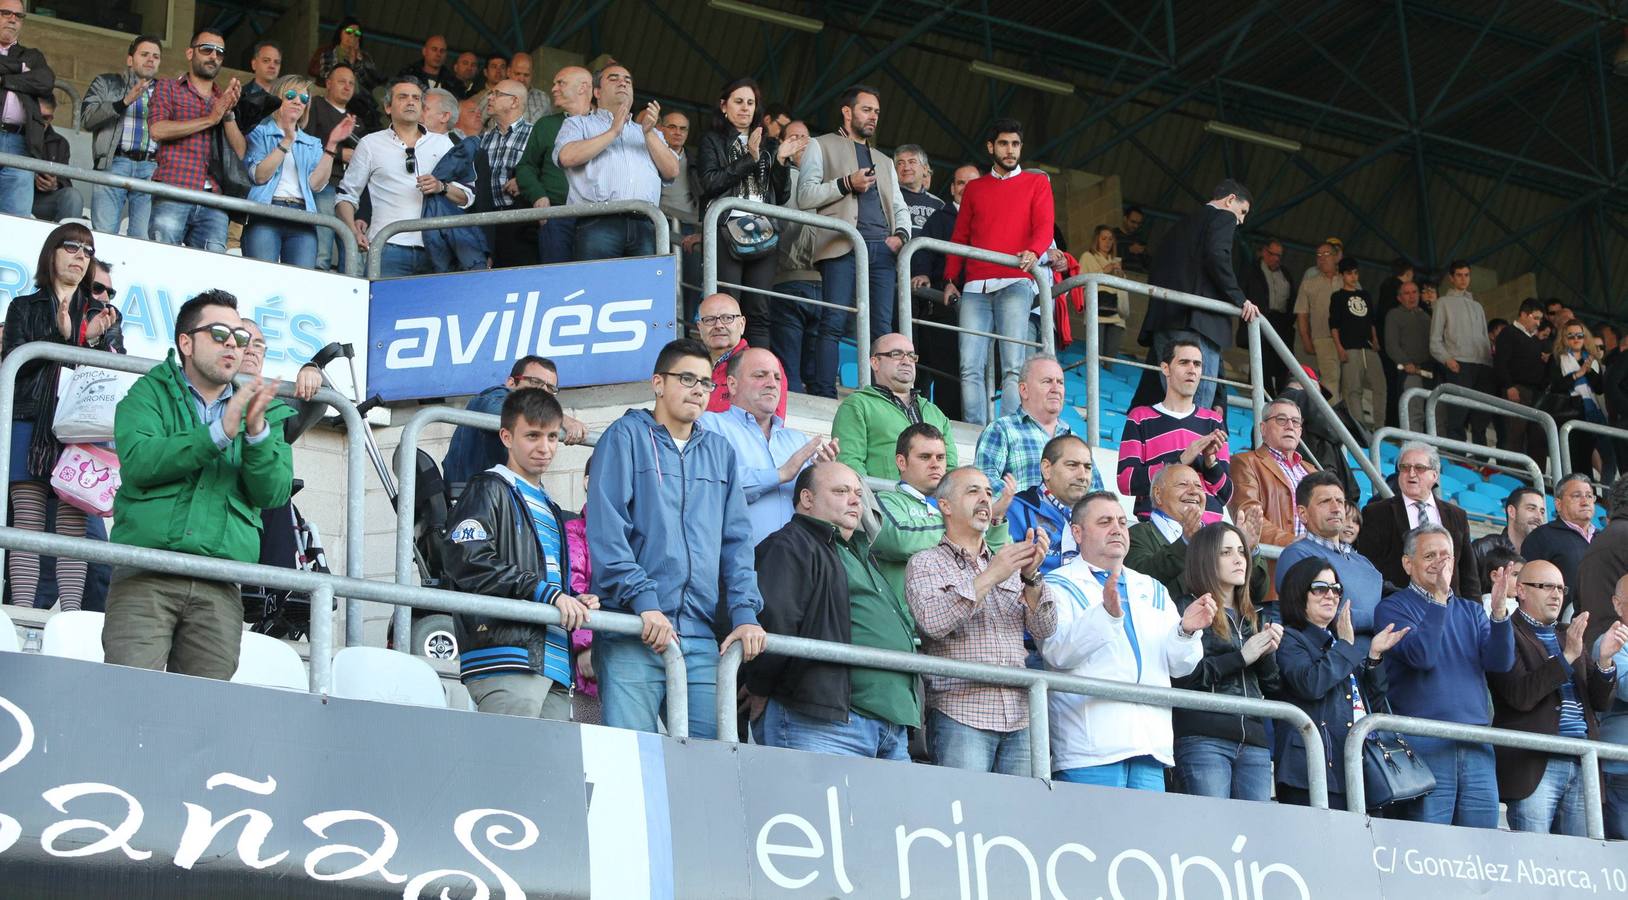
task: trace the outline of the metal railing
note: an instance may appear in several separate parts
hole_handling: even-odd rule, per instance
[[[802,210],[734,197],[723,197],[712,202],[705,212],[701,226],[702,246],[702,279],[699,292],[703,298],[718,292],[717,265],[720,250],[718,232],[724,215],[732,211],[742,211],[804,226],[837,231],[853,244],[856,276],[855,306],[851,307],[780,292],[725,282],[723,286],[788,301],[845,311],[854,316],[856,345],[859,349],[860,363],[857,367],[858,387],[862,389],[870,385],[870,370],[864,363],[873,337],[870,333],[869,254],[860,251],[867,245],[856,226],[843,220]]]
[[[1462,385],[1442,383],[1431,389],[1425,401],[1425,434],[1438,435],[1437,408],[1443,402],[1473,410],[1518,417],[1538,424],[1546,435],[1549,451],[1549,471],[1556,484],[1569,471],[1569,459],[1563,454],[1557,426],[1553,416],[1536,408],[1484,393]],[[1482,446],[1471,441],[1471,446],[1478,448],[1470,452],[1485,456]]]
[[[1389,439],[1402,443],[1416,441],[1462,454],[1475,454],[1509,461],[1518,465],[1523,465],[1532,478],[1532,484],[1541,488],[1545,481],[1540,468],[1532,457],[1522,452],[1500,448],[1493,448],[1419,432],[1411,432],[1398,428],[1387,426],[1374,431],[1368,459],[1376,466],[1380,464],[1382,444]]]
[[[556,218],[582,218],[617,215],[641,215],[651,220],[654,233],[655,256],[672,256],[672,240],[667,228],[667,219],[654,204],[636,200],[618,200],[605,202],[534,208],[530,207],[401,220],[387,224],[368,240],[371,246],[382,249],[393,236],[405,233],[538,222]],[[366,268],[366,276],[372,281],[381,277],[382,253],[369,253]]]
[[[500,418],[495,415],[444,406],[432,406],[420,410],[411,416],[403,427],[395,453],[397,496],[394,570],[396,584],[413,585],[413,570],[415,566],[414,537],[417,496],[417,456],[420,437],[425,426],[436,423],[446,423],[495,431],[500,428]],[[406,646],[411,632],[412,606],[398,605],[392,614],[392,627],[399,646]]]
[[[326,386],[317,392],[312,402],[326,403],[339,411],[346,425],[346,569],[351,577],[360,578],[364,575],[366,425],[354,402]],[[38,341],[22,345],[8,354],[0,365],[0,422],[10,422],[13,418],[17,374],[24,365],[39,360],[90,366],[141,375],[165,361]],[[361,606],[346,606],[346,646],[360,644],[362,640]],[[9,427],[0,429],[0,474],[8,474],[12,433]],[[0,490],[0,523],[7,521],[9,494]],[[282,397],[292,397],[294,385],[283,381],[277,394]],[[239,375],[239,385],[246,385],[250,378]],[[0,563],[5,552],[0,548]]]
[[[1365,738],[1376,729],[1409,735],[1485,744],[1579,758],[1581,784],[1588,838],[1605,840],[1599,760],[1628,761],[1628,746],[1595,741],[1382,713],[1370,713],[1354,723],[1348,732],[1343,751],[1343,761],[1346,777],[1348,811],[1361,814],[1367,812],[1362,751]]]
[[[133,178],[10,154],[0,153],[0,167],[10,167],[149,194],[160,199],[206,206],[227,212],[245,214],[333,230],[344,250],[344,274],[359,277],[362,273],[361,258],[354,231],[335,216],[261,203],[204,191],[192,190],[150,180]],[[146,235],[131,235],[130,237],[144,240],[148,239]]]
[[[1574,419],[1561,424],[1559,431],[1559,443],[1565,454],[1567,472],[1570,472],[1570,454],[1572,434],[1577,431],[1583,431],[1622,441],[1628,441],[1628,429],[1588,421],[1584,419]],[[1618,460],[1619,472],[1628,460]]]
[[[340,596],[356,602],[367,601],[411,606],[453,614],[475,615],[558,627],[561,613],[552,605],[513,599],[492,597],[204,557],[5,527],[0,529],[0,547],[184,576],[238,583],[260,584],[282,590],[311,592],[313,598],[310,634],[310,688],[315,693],[330,693],[333,637],[330,607],[322,606],[322,599]],[[667,688],[667,732],[674,737],[688,737],[687,673],[677,641],[670,643],[662,658]],[[588,628],[598,631],[637,637],[642,633],[643,621],[633,615],[596,611],[589,613]]]

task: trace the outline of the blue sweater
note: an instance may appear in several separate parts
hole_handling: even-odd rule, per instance
[[[1016,493],[1009,507],[1007,515],[1009,530],[1014,543],[1025,539],[1030,528],[1041,529],[1050,541],[1047,556],[1041,563],[1040,574],[1046,574],[1067,561],[1064,557],[1064,545],[1069,526],[1068,516],[1052,502],[1041,495],[1041,487],[1037,485]],[[1071,546],[1068,556],[1072,557],[1076,551]]]
[[[1377,629],[1389,624],[1413,630],[1384,656],[1391,705],[1396,714],[1476,725],[1489,725],[1492,719],[1486,672],[1508,672],[1516,661],[1512,621],[1490,622],[1481,602],[1452,595],[1446,605],[1438,604],[1411,586],[1382,600],[1374,617]]]
[[[1320,557],[1329,563],[1343,587],[1345,598],[1350,600],[1353,626],[1357,636],[1358,658],[1367,654],[1372,634],[1384,626],[1375,624],[1375,612],[1384,594],[1384,578],[1367,558],[1353,550],[1343,555],[1303,536],[1283,549],[1278,561],[1275,572],[1275,590],[1281,593],[1283,577],[1290,568],[1301,560],[1311,557]]]

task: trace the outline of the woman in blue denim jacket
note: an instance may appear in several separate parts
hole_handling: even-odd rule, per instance
[[[291,75],[280,78],[274,85],[272,95],[282,100],[280,106],[247,136],[245,164],[255,185],[247,198],[255,202],[316,213],[315,192],[323,189],[329,180],[337,146],[349,136],[355,125],[354,116],[347,116],[329,134],[326,144],[301,130],[308,120],[312,83],[305,76]],[[315,227],[267,217],[250,216],[243,231],[242,247],[245,257],[311,268],[316,264],[317,238]]]

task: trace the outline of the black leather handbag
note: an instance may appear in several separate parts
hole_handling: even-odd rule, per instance
[[[1418,799],[1432,792],[1437,787],[1433,774],[1422,758],[1417,754],[1399,733],[1377,730],[1366,735],[1362,750],[1366,804],[1371,809]],[[1386,712],[1390,712],[1388,702]]]
[[[223,195],[243,199],[247,198],[253,185],[250,175],[241,157],[237,156],[226,137],[223,125],[216,125],[211,131],[212,152],[208,168],[209,177],[217,184]]]

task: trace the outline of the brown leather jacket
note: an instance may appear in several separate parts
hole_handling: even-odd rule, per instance
[[[1294,491],[1285,472],[1266,449],[1258,448],[1232,456],[1230,473],[1234,489],[1229,507],[1235,521],[1248,507],[1260,508],[1262,516],[1261,542],[1283,547],[1296,540]],[[1303,463],[1308,473],[1318,470],[1315,465],[1303,458]]]

